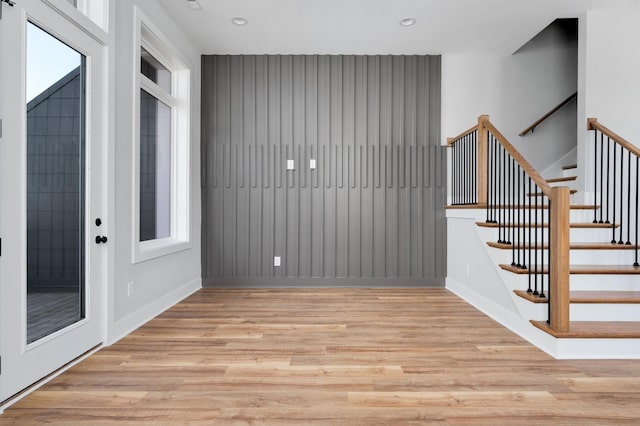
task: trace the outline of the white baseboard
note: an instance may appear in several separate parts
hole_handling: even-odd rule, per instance
[[[107,339],[105,346],[111,345],[132,332],[147,322],[176,304],[185,298],[202,288],[202,279],[198,278],[189,282],[170,293],[151,303],[122,319],[113,323],[109,328]]]
[[[640,359],[640,339],[583,339],[575,338],[557,339],[533,326],[528,319],[524,319],[490,300],[478,294],[451,278],[446,279],[446,288],[503,326],[521,337],[556,359]]]
[[[556,343],[555,339],[551,336],[541,331],[535,327],[527,320],[484,297],[472,291],[452,278],[446,278],[446,288],[464,300],[471,305],[503,326],[526,340],[553,357],[557,357]]]

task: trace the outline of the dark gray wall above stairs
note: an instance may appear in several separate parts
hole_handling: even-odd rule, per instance
[[[262,286],[349,285],[376,286],[443,285],[446,268],[446,224],[444,219],[446,150],[440,146],[440,56],[203,56],[202,139],[203,276],[204,286]],[[287,160],[295,160],[295,170],[286,170]],[[274,256],[281,256],[281,267],[273,267]],[[316,159],[317,169],[310,169],[309,160]]]

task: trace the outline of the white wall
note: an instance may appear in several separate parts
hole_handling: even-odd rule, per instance
[[[592,166],[589,160],[592,154],[593,132],[586,132],[586,120],[589,116],[598,118],[599,122],[637,146],[640,146],[640,24],[640,3],[621,0],[614,9],[593,10],[580,17],[580,51],[579,82],[580,92],[585,94],[579,98],[579,119],[583,124],[579,124],[579,133],[578,162],[579,168],[585,171],[586,178],[580,188],[588,193],[591,189]]]
[[[112,307],[108,323],[108,344],[115,341],[172,305],[201,286],[200,231],[200,162],[199,157],[200,135],[200,54],[159,5],[152,5],[148,1],[116,0],[116,19],[111,19],[111,31],[115,36],[115,45],[111,55],[115,65],[112,69],[114,73],[115,96],[113,111],[115,119],[114,128],[115,136],[113,140],[114,148],[114,215],[112,226],[116,229],[112,240],[114,244],[113,270],[114,282],[109,296]],[[138,6],[180,53],[191,71],[191,196],[191,248],[183,251],[138,263],[132,263],[132,232],[133,169],[134,125],[133,94],[136,89],[134,81],[134,55],[134,5]],[[132,281],[134,286],[134,294],[128,298],[127,286]]]
[[[553,24],[512,55],[443,55],[442,76],[442,138],[452,137],[475,124],[480,114],[488,114],[493,123],[532,164],[540,172],[576,146],[576,103],[570,104],[527,136],[521,137],[517,135],[545,113],[577,90],[578,46],[575,34]]]

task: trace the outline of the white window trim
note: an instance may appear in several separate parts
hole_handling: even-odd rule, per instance
[[[178,51],[138,7],[134,7],[134,61],[133,116],[134,120],[133,155],[132,252],[134,264],[191,248],[190,205],[190,82],[191,72]],[[170,237],[140,242],[140,89],[143,89],[172,108],[171,145],[171,230]],[[143,47],[172,72],[172,92],[171,96],[149,79],[141,74],[140,65],[141,46]]]
[[[77,0],[77,8],[65,0],[41,0],[51,7],[79,28],[102,44],[106,44],[108,37],[107,35],[109,26],[109,2],[112,0]]]

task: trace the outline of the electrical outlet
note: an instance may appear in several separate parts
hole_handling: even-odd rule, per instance
[[[129,298],[131,298],[133,296],[134,292],[134,284],[133,282],[129,282],[127,286],[127,293]]]
[[[287,170],[294,170],[295,166],[294,168],[294,160],[287,160]]]
[[[274,266],[279,266],[277,267],[281,266],[281,257],[279,256],[274,256]]]
[[[316,159],[310,159],[310,169],[316,169]]]

